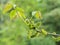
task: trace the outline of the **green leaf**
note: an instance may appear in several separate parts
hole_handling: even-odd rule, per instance
[[[21,18],[26,19],[26,16],[24,14],[24,10],[21,8],[17,7],[16,9],[18,14],[20,17]]]
[[[4,8],[3,11],[4,14],[11,10],[13,7],[13,5],[9,3],[7,3]]]
[[[41,19],[42,18],[41,13],[40,11],[37,11],[35,15],[35,17],[39,19],[40,18]]]
[[[25,12],[24,11],[22,8],[16,7],[16,10],[21,12]]]
[[[41,13],[40,11],[34,11],[33,13],[32,11],[32,16],[33,16],[38,19],[40,18],[41,19],[42,18]]]
[[[12,19],[16,17],[16,10],[12,10],[10,13],[10,19]]]
[[[43,28],[42,30],[42,34],[47,35],[47,33]]]

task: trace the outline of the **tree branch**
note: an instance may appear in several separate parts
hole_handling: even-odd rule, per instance
[[[49,33],[48,31],[47,35],[57,36],[55,37],[60,36],[60,34]],[[43,31],[41,31],[36,28],[35,32],[36,31],[40,33]]]

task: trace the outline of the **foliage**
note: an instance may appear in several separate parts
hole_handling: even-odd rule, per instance
[[[45,14],[44,17],[43,25],[47,25],[45,26],[47,29],[50,28],[49,30],[52,31],[50,30],[55,31],[58,33],[60,33],[59,30],[60,32],[60,27],[59,29],[60,25],[60,20],[59,22],[60,18],[60,12],[59,14],[60,10],[59,12],[60,8],[56,8],[58,9],[55,9],[49,13]],[[47,15],[47,16],[46,17],[46,15]],[[48,27],[46,27],[46,26],[47,26]]]
[[[3,11],[2,7],[1,9],[0,7],[1,11],[0,9],[1,13],[0,12],[1,16],[0,19],[1,19],[0,21],[1,23],[0,22],[1,26],[0,30],[1,28],[0,35],[0,45],[52,45],[50,44],[55,45],[56,45],[55,42],[58,41],[56,42],[60,41],[60,37],[56,36],[55,37],[56,33],[52,33],[52,35],[49,34],[49,32],[52,32],[56,30],[55,27],[59,25],[59,17],[58,19],[59,16],[55,16],[55,12],[58,13],[56,15],[58,14],[59,15],[59,11],[58,10],[60,9],[60,8],[58,8],[60,4],[59,1],[60,0],[52,0],[54,1],[50,0],[40,0],[42,1],[38,0],[34,1],[36,0],[11,0],[10,3],[5,3],[7,4],[2,6],[5,6]],[[57,11],[56,12],[55,9],[56,7]],[[50,15],[53,17],[51,19]],[[48,26],[49,24],[49,28],[47,28]],[[57,23],[55,26],[56,21]],[[54,26],[51,26],[52,24]],[[51,15],[50,12],[50,11],[51,11]],[[53,28],[55,29],[51,29],[52,28]],[[59,31],[56,32],[58,33]],[[50,10],[52,10],[54,11],[52,11]],[[54,15],[53,13],[54,12]],[[47,13],[49,14],[46,14]],[[50,24],[51,22],[51,25]]]

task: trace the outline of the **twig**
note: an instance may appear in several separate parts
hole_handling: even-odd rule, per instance
[[[59,36],[60,36],[60,34],[49,33],[48,31],[47,35]],[[35,32],[36,31],[40,33],[43,31],[41,31],[36,28]]]

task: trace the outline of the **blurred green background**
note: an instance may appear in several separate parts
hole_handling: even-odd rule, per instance
[[[25,14],[28,18],[33,14],[30,14],[34,11],[41,11],[42,16],[43,18],[42,22],[42,26],[41,27],[45,29],[47,30],[45,31],[52,32],[57,32],[55,33],[60,34],[60,0],[0,0],[0,45],[57,45],[55,41],[49,36],[45,37],[46,38],[42,37],[38,37],[34,38],[28,40],[27,37],[28,33],[27,35],[27,30],[29,30],[28,26],[24,24],[25,23],[21,20],[17,18],[16,20],[10,21],[9,16],[9,14],[8,13],[4,14],[3,13],[3,9],[6,3],[9,2],[13,4],[15,4],[19,7],[23,9]]]

